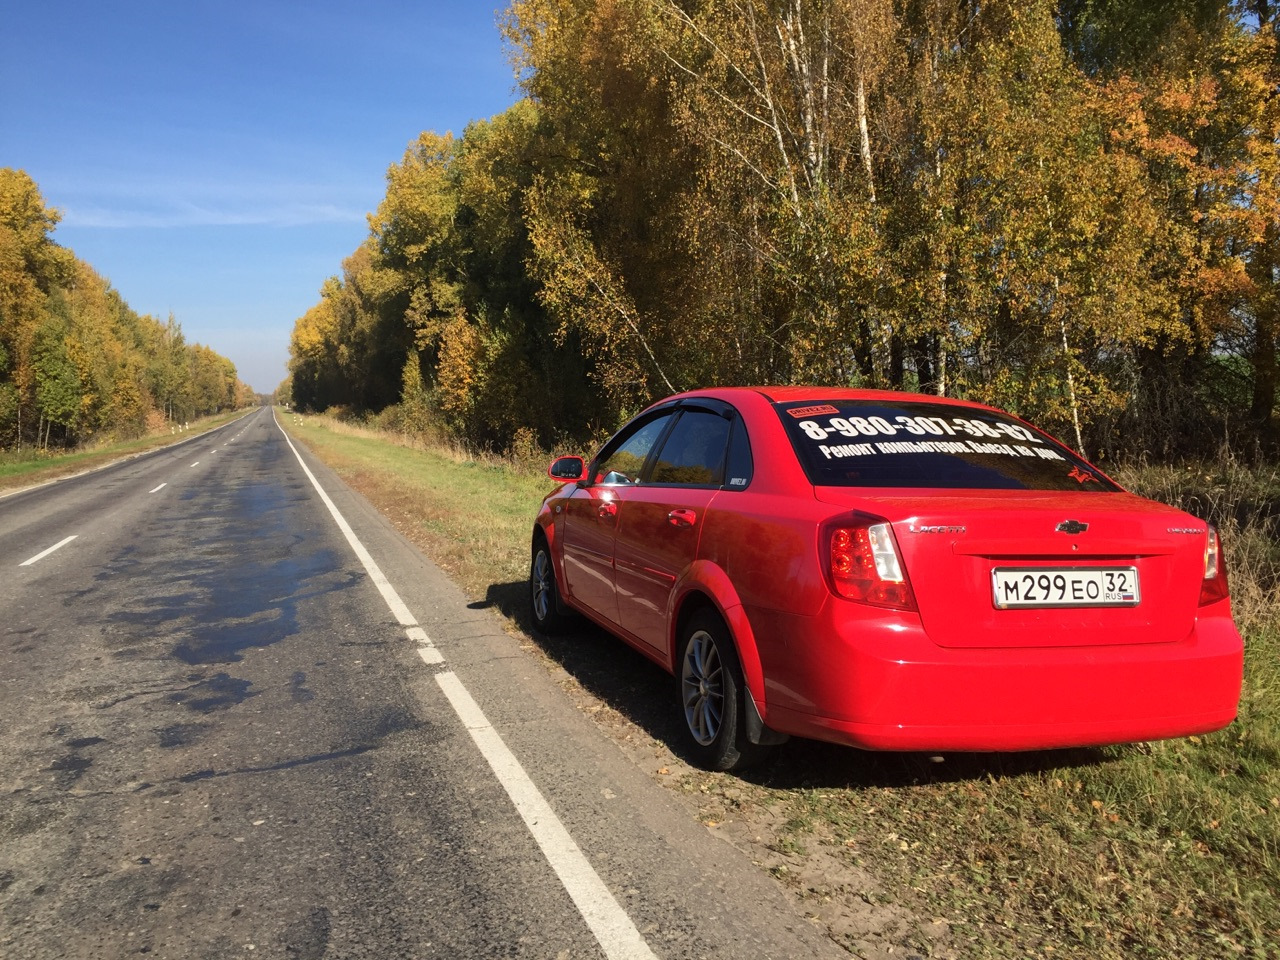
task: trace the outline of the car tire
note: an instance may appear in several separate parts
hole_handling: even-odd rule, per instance
[[[743,698],[748,695],[735,649],[724,624],[714,612],[702,611],[691,618],[683,633],[677,672],[682,712],[691,741],[694,758],[699,765],[714,771],[739,770],[758,760],[765,751],[747,739]]]
[[[533,624],[536,630],[547,636],[560,634],[566,629],[569,619],[561,610],[561,601],[549,547],[545,538],[540,535],[534,541],[530,570],[530,607]]]

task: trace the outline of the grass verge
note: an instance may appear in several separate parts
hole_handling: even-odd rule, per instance
[[[741,777],[706,773],[681,762],[674,695],[662,673],[628,650],[584,627],[584,637],[540,642],[539,651],[566,669],[583,706],[663,782],[689,802],[709,828],[722,831],[783,883],[856,956],[1157,958],[1280,957],[1280,625],[1275,600],[1280,554],[1273,524],[1280,521],[1280,480],[1228,464],[1209,471],[1156,469],[1125,472],[1126,485],[1209,516],[1224,530],[1238,615],[1247,640],[1246,686],[1237,723],[1211,736],[1103,749],[1000,755],[954,755],[941,762],[910,754],[867,754],[815,742],[793,741],[770,763]],[[358,427],[290,415],[285,424],[453,575],[474,598],[489,600],[522,624],[530,526],[538,501],[551,485],[539,469],[471,459],[459,451],[413,449]]]

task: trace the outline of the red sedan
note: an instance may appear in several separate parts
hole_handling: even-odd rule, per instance
[[[655,404],[630,421],[589,464],[579,457],[560,457],[548,471],[561,485],[543,501],[532,536],[531,595],[535,626],[553,633],[576,611],[612,632],[679,678],[683,712],[698,760],[713,769],[734,769],[790,734],[883,750],[1020,750],[1160,739],[1212,731],[1234,720],[1242,680],[1243,644],[1232,619],[1222,546],[1214,527],[1186,513],[1127,492],[1070,449],[1018,418],[989,407],[937,397],[863,390],[778,387],[713,389],[680,394]]]

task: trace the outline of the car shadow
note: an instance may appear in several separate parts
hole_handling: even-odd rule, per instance
[[[785,746],[775,752],[768,763],[742,771],[741,779],[761,785],[783,789],[810,788],[862,790],[878,788],[901,788],[975,781],[1000,780],[1065,768],[1080,768],[1100,765],[1112,759],[1114,755],[1101,748],[1081,748],[1003,753],[921,753],[865,751],[834,744],[793,737]]]
[[[623,642],[584,618],[574,616],[564,633],[548,636],[534,630],[529,606],[527,582],[490,585],[483,600],[471,604],[472,609],[494,609],[514,622],[552,660],[569,674],[591,695],[670,747],[682,759],[691,760],[682,746],[683,723],[678,712],[678,696],[675,680],[662,669]]]
[[[784,745],[769,752],[765,760],[737,774],[744,781],[780,789],[815,788],[863,790],[872,788],[917,786],[1005,778],[1057,769],[1095,766],[1109,761],[1115,755],[1099,747],[1005,753],[950,753],[942,754],[874,752],[794,737]],[[575,618],[565,633],[547,637],[532,628],[527,582],[490,584],[484,599],[468,605],[473,609],[494,609],[516,623],[539,648],[594,697],[632,722],[688,763],[696,764],[687,747],[675,680],[661,668],[617,638],[583,618]]]

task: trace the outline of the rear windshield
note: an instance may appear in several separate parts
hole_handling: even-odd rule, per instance
[[[814,400],[774,404],[810,481],[816,486],[921,488],[1115,491],[1120,489],[1067,448],[1011,417],[983,409],[936,403],[875,400]]]

